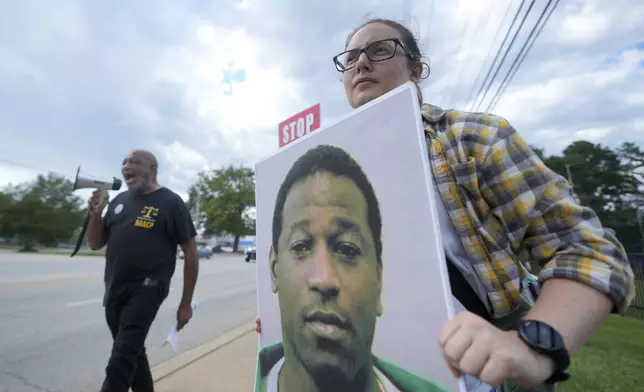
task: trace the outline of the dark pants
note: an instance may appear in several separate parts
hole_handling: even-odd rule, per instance
[[[105,304],[106,320],[114,340],[111,355],[106,368],[106,375],[101,392],[128,392],[130,388],[135,392],[154,392],[153,380],[144,345],[150,327],[156,316],[160,306],[167,295],[162,285],[158,284],[157,286],[147,286],[139,285],[128,289],[116,302]]]

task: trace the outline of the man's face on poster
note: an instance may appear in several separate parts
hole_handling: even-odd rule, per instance
[[[382,313],[381,298],[381,266],[378,261],[373,236],[368,223],[366,198],[354,182],[346,177],[340,177],[324,172],[319,172],[296,183],[287,195],[277,253],[271,252],[271,268],[273,291],[279,294],[282,326],[285,349],[289,348],[311,373],[343,375],[350,380],[370,357],[377,317]]]

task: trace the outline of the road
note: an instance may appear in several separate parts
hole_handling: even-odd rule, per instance
[[[81,392],[99,391],[111,346],[111,338],[105,320],[101,300],[103,292],[102,274],[105,260],[100,257],[75,257],[71,259],[67,256],[18,254],[0,250],[0,392]],[[200,304],[188,326],[180,333],[178,352],[184,352],[213,339],[225,332],[251,320],[256,314],[255,263],[244,263],[243,256],[216,256],[208,260],[202,259],[195,298]],[[147,350],[152,367],[176,355],[169,346],[161,347],[175,321],[177,305],[180,299],[183,284],[182,263],[178,261],[169,296],[161,308],[147,338]]]

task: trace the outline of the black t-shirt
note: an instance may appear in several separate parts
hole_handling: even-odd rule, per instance
[[[107,247],[106,253],[105,282],[106,288],[105,299],[106,303],[117,298],[131,285],[141,284],[146,278],[157,280],[162,284],[168,285],[175,271],[177,246],[196,236],[196,231],[187,206],[180,196],[164,187],[144,196],[127,191],[118,195],[110,202],[106,213],[102,221],[103,233]]]

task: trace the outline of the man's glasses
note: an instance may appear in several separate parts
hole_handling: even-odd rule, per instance
[[[410,58],[414,57],[410,50],[397,38],[392,38],[374,42],[361,49],[354,49],[345,51],[333,57],[334,64],[339,72],[344,72],[353,68],[358,60],[361,54],[365,53],[368,59],[373,62],[378,62],[387,60],[393,58],[396,54],[397,47],[400,46]]]

